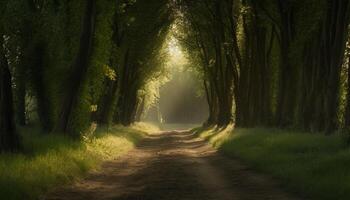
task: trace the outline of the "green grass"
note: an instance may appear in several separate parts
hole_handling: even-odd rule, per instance
[[[205,138],[226,155],[235,157],[243,161],[254,169],[272,176],[280,180],[284,187],[294,192],[312,199],[323,200],[343,200],[350,199],[350,147],[346,146],[345,138],[341,135],[327,136],[317,134],[303,133],[292,131],[286,131],[274,129],[238,129],[232,130],[216,131],[211,129],[207,130],[197,130],[201,137]]]
[[[37,130],[33,129],[22,129],[24,150],[22,154],[0,154],[0,198],[8,200],[31,199],[36,199],[49,190],[61,184],[66,184],[83,177],[91,170],[98,170],[101,162],[114,159],[130,150],[143,136],[150,127],[142,124],[138,124],[130,128],[115,126],[109,129],[103,128],[99,128],[94,135],[82,141],[73,140],[65,136],[52,134],[45,135],[39,134]]]

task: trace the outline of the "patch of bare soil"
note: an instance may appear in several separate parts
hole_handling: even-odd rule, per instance
[[[293,200],[300,199],[283,191],[277,183],[270,178],[254,172],[238,161],[224,157],[211,147],[204,141],[198,138],[190,132],[165,132],[158,135],[152,135],[147,138],[133,150],[123,157],[115,161],[109,162],[104,164],[100,172],[91,174],[85,179],[72,185],[58,188],[45,196],[44,199],[49,200],[153,200]]]

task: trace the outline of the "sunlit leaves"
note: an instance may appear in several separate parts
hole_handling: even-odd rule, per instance
[[[243,6],[242,4],[240,11],[241,15],[246,15],[250,13],[252,9],[250,6]]]
[[[92,112],[96,112],[98,109],[98,105],[91,105],[90,108],[91,113]]]
[[[209,67],[214,67],[215,63],[216,63],[215,59],[210,59],[209,63]]]
[[[104,70],[104,73],[107,78],[111,80],[115,81],[117,77],[115,70],[110,67],[111,66],[105,65],[103,66]]]

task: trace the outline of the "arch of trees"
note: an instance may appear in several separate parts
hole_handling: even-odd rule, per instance
[[[350,89],[348,69],[350,65],[348,38],[350,6],[349,0],[313,0],[305,1],[283,0],[80,0],[2,0],[0,4],[0,151],[17,151],[20,147],[20,138],[15,125],[26,125],[29,117],[36,115],[44,132],[62,133],[78,138],[83,131],[87,129],[93,120],[100,124],[119,123],[127,125],[137,121],[152,97],[146,89],[164,73],[162,66],[164,62],[164,43],[171,29],[195,67],[201,74],[210,112],[206,125],[224,126],[234,122],[238,126],[246,127],[261,126],[291,127],[311,131],[331,133],[337,129],[350,126]]]

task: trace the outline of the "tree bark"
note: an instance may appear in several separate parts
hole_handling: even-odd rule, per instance
[[[16,94],[16,117],[17,121],[20,126],[25,126],[26,124],[26,80],[25,76],[26,76],[24,69],[19,69],[20,71],[17,76],[17,86],[15,94]]]
[[[0,91],[0,152],[9,151],[15,151],[19,150],[20,146],[20,138],[16,130],[15,121],[14,121],[13,98],[12,87],[11,80],[12,82],[11,74],[9,68],[7,59],[5,55],[5,51],[3,47],[3,36],[4,35],[0,34]]]
[[[325,130],[327,134],[332,133],[337,127],[338,122],[337,118],[337,114],[339,106],[339,98],[340,76],[341,68],[343,61],[344,52],[348,34],[349,17],[350,7],[350,3],[348,0],[342,1],[336,1],[328,0],[328,11],[327,20],[325,20],[324,29],[326,33],[325,49],[329,56],[329,62],[323,63],[327,65],[327,71],[329,75],[326,92],[326,109],[325,111],[327,119],[326,118]]]
[[[105,125],[110,124],[114,111],[115,103],[117,95],[118,85],[117,81],[111,80],[107,80],[106,93],[102,96],[101,101],[98,107],[99,107],[99,111],[98,122]]]
[[[345,115],[345,127],[349,128],[350,126],[350,48],[348,48],[347,51],[348,51],[347,58],[348,65],[347,66],[347,86],[346,90],[347,96],[346,100],[347,99]],[[350,38],[348,38],[348,42],[350,42]]]
[[[48,94],[48,90],[44,79],[45,75],[44,70],[45,72],[45,65],[44,60],[45,50],[43,42],[39,42],[35,44],[32,50],[32,54],[30,60],[30,71],[32,79],[32,83],[36,99],[37,107],[37,111],[42,129],[47,132],[51,131],[54,126],[52,116],[51,100]]]
[[[72,72],[70,77],[68,81],[71,87],[68,88],[64,97],[62,106],[57,125],[55,129],[56,131],[65,133],[69,134],[73,134],[70,125],[70,119],[75,106],[78,102],[81,88],[85,82],[86,75],[89,65],[89,61],[91,56],[92,50],[93,38],[95,26],[96,14],[95,8],[96,4],[95,0],[87,0],[86,5],[82,28],[80,40],[80,47],[75,61],[72,68]]]
[[[282,0],[278,0],[279,13],[281,21],[280,31],[281,35],[280,47],[281,51],[280,76],[280,84],[278,96],[277,115],[277,124],[281,127],[287,127],[292,125],[294,120],[296,97],[296,75],[295,68],[292,67],[289,58],[290,45],[294,37],[293,16],[294,13],[290,2]]]

